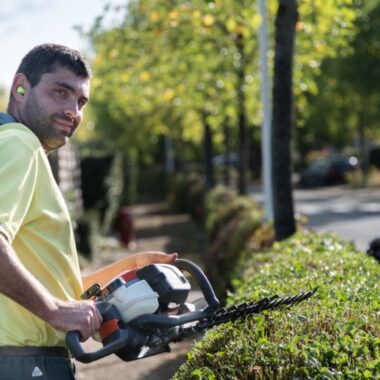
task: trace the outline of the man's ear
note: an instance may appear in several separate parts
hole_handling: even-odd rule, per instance
[[[29,82],[24,74],[20,73],[17,73],[14,78],[11,89],[11,92],[14,99],[18,102],[22,103],[30,88]]]

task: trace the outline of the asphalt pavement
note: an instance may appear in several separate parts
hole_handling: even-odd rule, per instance
[[[380,236],[380,188],[364,188],[354,189],[347,186],[334,186],[332,187],[324,187],[309,189],[295,189],[293,195],[295,212],[307,217],[308,221],[306,227],[317,231],[326,232],[331,232],[344,239],[352,241],[359,250],[367,250],[370,241]],[[252,196],[261,203],[263,202],[263,195],[260,188],[255,188],[252,192]]]

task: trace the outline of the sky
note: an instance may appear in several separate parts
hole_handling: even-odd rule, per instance
[[[88,42],[80,36],[79,32],[73,27],[80,24],[86,32],[93,24],[95,18],[103,13],[104,6],[108,3],[115,5],[125,4],[127,0],[4,0],[0,0],[0,44],[1,48],[0,65],[0,86],[9,89],[16,70],[23,56],[36,45],[48,42],[63,44],[78,50],[86,54],[90,51]],[[110,25],[114,20],[110,17],[107,21]]]

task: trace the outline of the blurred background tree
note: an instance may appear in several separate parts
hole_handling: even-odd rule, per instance
[[[109,6],[104,12],[118,12],[120,22],[113,28],[104,28],[101,15],[90,30],[83,33],[91,42],[95,53],[93,64],[95,74],[92,94],[90,132],[93,146],[128,152],[138,168],[155,169],[155,175],[139,177],[152,180],[147,188],[163,185],[165,172],[195,170],[205,176],[208,189],[221,179],[215,173],[215,155],[222,155],[227,169],[224,179],[225,183],[231,183],[229,153],[237,152],[237,179],[235,185],[241,194],[247,193],[249,184],[261,177],[260,127],[262,123],[260,93],[260,79],[257,40],[261,21],[256,2],[227,0],[201,1],[158,1],[134,0],[114,9]],[[287,104],[290,123],[284,127],[288,137],[283,143],[287,155],[273,158],[279,162],[278,172],[284,173],[288,181],[286,201],[278,201],[292,207],[292,173],[306,165],[311,152],[321,148],[332,147],[337,151],[348,150],[360,154],[364,165],[368,154],[367,139],[376,137],[377,104],[378,94],[376,87],[378,72],[375,66],[378,55],[378,1],[346,0],[305,0],[301,2],[294,1],[298,16],[294,24],[294,58],[289,73],[292,102]],[[274,58],[278,43],[275,39],[275,18],[283,1],[269,2],[270,47],[268,54],[271,76],[276,77]],[[283,192],[285,186],[275,186]],[[289,219],[279,224],[289,224]]]
[[[274,223],[276,239],[281,240],[287,238],[296,231],[292,192],[292,152],[293,108],[293,91],[296,96],[296,105],[303,104],[304,108],[299,107],[297,117],[301,119],[307,111],[310,105],[303,101],[303,93],[297,91],[298,80],[301,81],[299,88],[306,92],[309,88],[313,88],[320,73],[317,69],[319,65],[318,61],[319,57],[327,58],[335,54],[336,49],[345,48],[349,34],[346,27],[353,20],[354,16],[347,1],[338,2],[317,2],[309,3],[305,9],[306,1],[299,8],[297,0],[279,0],[275,24],[275,56],[273,96],[272,149],[272,170]],[[296,31],[305,31],[300,37],[296,39]],[[293,72],[296,82],[293,81]]]
[[[326,146],[326,142],[340,150],[346,149],[350,147],[352,152],[359,155],[361,163],[366,174],[368,166],[369,150],[379,137],[378,121],[379,117],[379,90],[377,84],[380,78],[378,63],[380,57],[379,30],[377,26],[380,21],[380,4],[376,1],[355,1],[353,4],[356,17],[349,42],[346,49],[337,51],[332,57],[323,60],[320,67],[321,73],[316,84],[316,91],[307,93],[308,101],[311,105],[309,115],[299,125],[297,136],[297,148],[300,153],[302,164],[306,161],[307,155],[311,150],[320,149]]]
[[[107,141],[117,136],[118,143],[133,149],[138,146],[139,154],[145,154],[147,160],[160,135],[172,139],[177,163],[190,160],[203,161],[208,187],[215,184],[212,161],[213,155],[221,149],[223,143],[239,151],[239,190],[246,193],[249,144],[253,126],[258,124],[259,101],[252,102],[258,95],[256,35],[260,20],[255,9],[250,2],[229,2],[228,6],[219,2],[154,2],[136,1],[129,3],[124,20],[118,28],[105,31],[97,24],[89,34],[97,54],[94,63],[96,73],[100,80],[94,83],[96,89],[94,103],[99,121],[103,118],[112,131],[106,128]],[[226,133],[230,126],[236,126],[238,134]]]

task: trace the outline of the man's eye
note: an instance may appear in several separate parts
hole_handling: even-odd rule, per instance
[[[85,98],[81,98],[78,100],[78,104],[80,108],[82,108],[87,104],[87,100]]]
[[[56,89],[55,92],[57,95],[62,97],[66,95],[66,91],[61,89]]]

